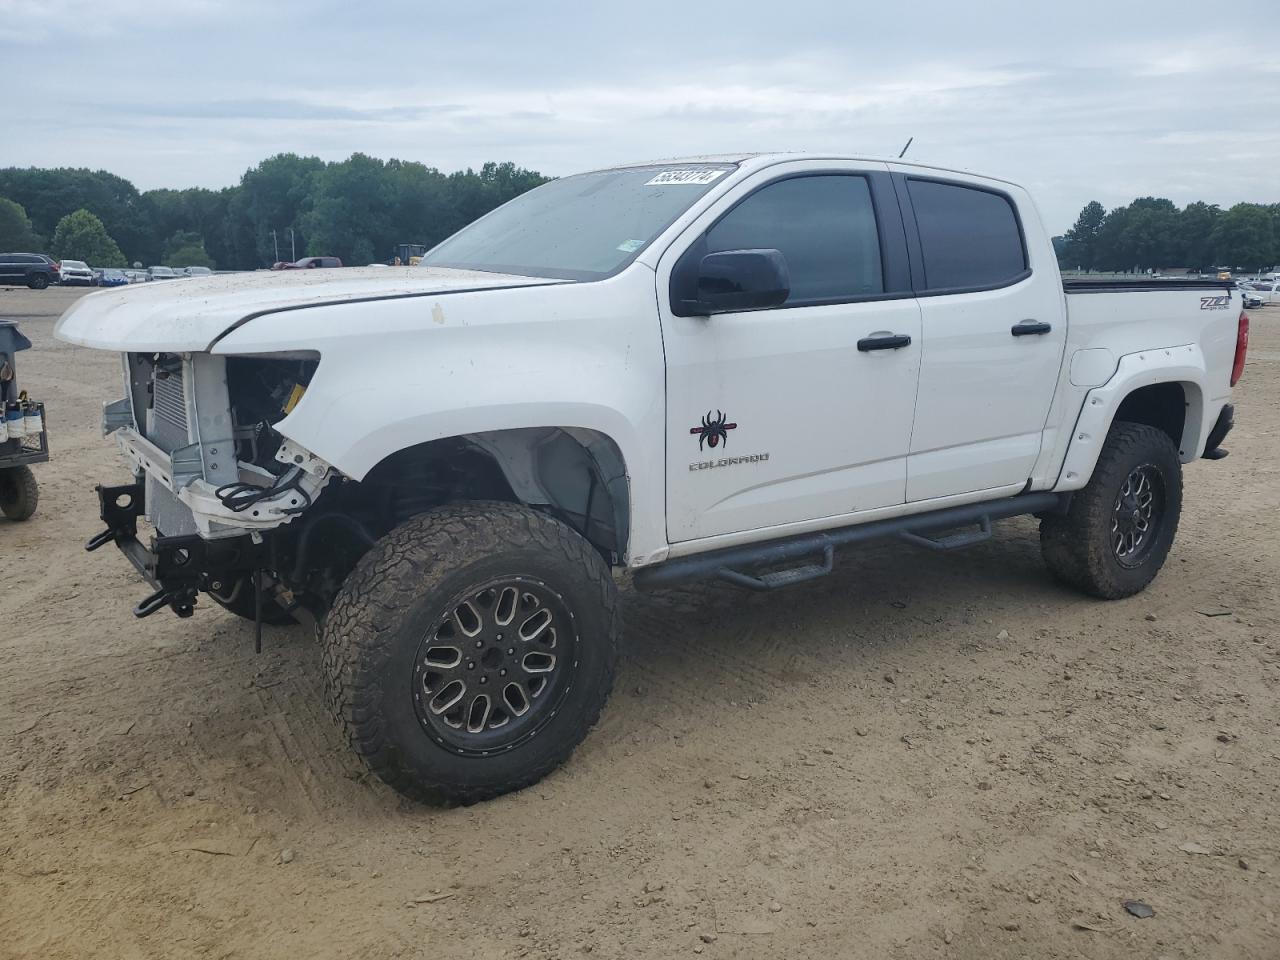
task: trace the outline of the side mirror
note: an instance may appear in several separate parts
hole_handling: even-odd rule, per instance
[[[696,305],[698,313],[711,314],[766,308],[782,305],[790,294],[789,269],[781,252],[775,249],[747,249],[710,253],[701,258],[696,277]]]

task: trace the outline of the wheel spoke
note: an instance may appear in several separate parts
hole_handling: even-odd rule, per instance
[[[429,702],[428,707],[435,715],[440,716],[444,714],[461,701],[466,692],[466,685],[461,679],[454,679],[443,687]]]
[[[477,607],[471,600],[467,600],[458,606],[454,612],[454,619],[459,629],[468,637],[476,637],[483,628],[483,620]]]
[[[502,626],[509,626],[514,619],[519,601],[519,592],[515,587],[509,586],[501,590],[495,610],[494,618],[497,625]]]
[[[542,608],[529,617],[523,622],[518,631],[520,638],[526,642],[536,641],[552,623],[553,617],[549,610]]]
[[[556,664],[556,655],[542,651],[530,651],[524,655],[521,661],[521,666],[527,674],[544,674],[552,672]]]
[[[480,733],[486,730],[492,710],[492,702],[488,694],[479,694],[471,703],[467,713],[466,730],[471,733]]]
[[[423,663],[433,668],[447,670],[459,666],[462,661],[462,652],[458,647],[445,645],[435,645],[428,648],[423,657]]]
[[[521,717],[530,709],[530,698],[521,684],[513,681],[507,684],[503,691],[503,701],[513,716]]]

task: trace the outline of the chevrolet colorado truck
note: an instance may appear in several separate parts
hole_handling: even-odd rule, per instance
[[[125,453],[133,479],[97,488],[105,529],[86,545],[119,547],[155,590],[134,611],[192,614],[199,594],[254,623],[315,622],[332,706],[354,750],[394,789],[427,802],[474,802],[531,784],[563,762],[595,723],[612,686],[620,628],[616,576],[628,570],[641,590],[708,577],[763,591],[829,573],[837,547],[886,536],[931,549],[952,549],[989,537],[993,520],[1035,514],[1046,564],[1055,577],[1097,598],[1121,598],[1145,588],[1166,560],[1180,516],[1183,465],[1221,458],[1248,339],[1238,290],[1218,281],[1063,282],[1037,209],[1024,189],[1002,180],[901,162],[818,155],[718,156],[613,168],[558,179],[516,198],[437,245],[414,267],[223,276],[95,293],[76,302],[58,322],[63,341],[121,354],[121,398],[105,405],[103,426]]]

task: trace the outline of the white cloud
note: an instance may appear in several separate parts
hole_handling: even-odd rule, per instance
[[[0,82],[39,99],[45,110],[0,133],[0,163],[104,167],[142,186],[225,185],[266,155],[285,150],[338,159],[354,151],[419,160],[448,170],[502,158],[555,174],[624,161],[687,153],[774,149],[893,154],[913,135],[912,159],[985,171],[1023,181],[1037,193],[1051,229],[1062,230],[1089,198],[1112,206],[1139,194],[1168,195],[1177,202],[1280,199],[1273,175],[1277,143],[1257,118],[1271,115],[1279,88],[1273,49],[1256,30],[1208,32],[1193,0],[1168,0],[1159,16],[1102,0],[1079,0],[1070,10],[1030,7],[1015,0],[988,0],[982,19],[950,2],[915,0],[885,8],[794,0],[783,8],[754,1],[628,5],[525,5],[504,2],[449,9],[384,0],[375,15],[338,0],[257,4],[208,0],[48,0],[38,20],[54,33],[0,39]],[[1240,23],[1266,20],[1270,3],[1247,0],[1233,11]],[[17,8],[33,5],[0,0],[0,24],[15,22]]]

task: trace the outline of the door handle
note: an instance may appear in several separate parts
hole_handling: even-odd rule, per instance
[[[886,333],[877,333],[861,339],[857,343],[857,350],[864,352],[883,350],[895,350],[909,345],[912,341],[909,335]]]
[[[1024,320],[1012,326],[1011,331],[1013,336],[1018,337],[1032,335],[1043,335],[1050,332],[1052,328],[1051,323],[1032,320]]]

